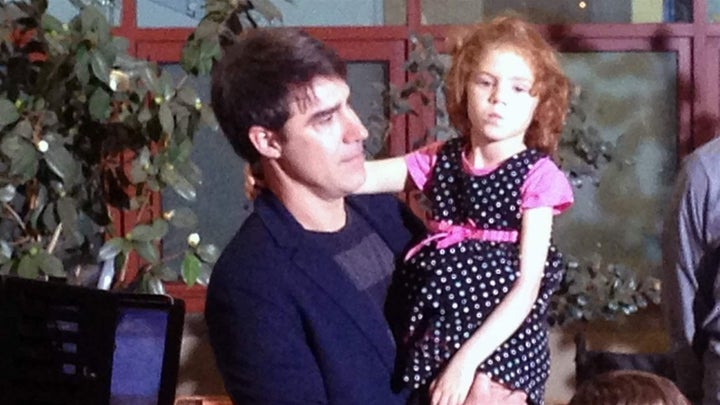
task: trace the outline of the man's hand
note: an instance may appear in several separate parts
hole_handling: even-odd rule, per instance
[[[527,396],[524,391],[519,390],[513,391],[505,386],[492,380],[485,373],[477,372],[467,398],[463,405],[526,405],[527,401]]]
[[[477,364],[473,364],[460,355],[459,351],[451,360],[445,368],[435,380],[431,383],[430,387],[431,405],[463,405],[468,395],[468,393],[475,377]]]

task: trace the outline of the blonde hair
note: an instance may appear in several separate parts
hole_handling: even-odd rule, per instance
[[[487,23],[478,25],[466,35],[455,37],[451,46],[452,64],[446,79],[446,89],[447,107],[451,123],[463,134],[469,134],[471,125],[468,116],[466,86],[482,60],[489,51],[501,48],[511,49],[524,57],[533,70],[535,79],[530,93],[540,99],[524,139],[527,146],[551,155],[555,154],[564,123],[568,107],[570,85],[560,66],[556,53],[533,26],[518,17],[498,17]]]

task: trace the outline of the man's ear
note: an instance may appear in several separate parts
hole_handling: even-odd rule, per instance
[[[249,130],[249,139],[261,156],[273,159],[280,158],[282,151],[282,145],[279,134],[275,131],[269,130],[261,126],[252,126]]]

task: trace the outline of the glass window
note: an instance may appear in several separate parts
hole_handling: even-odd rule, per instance
[[[662,220],[674,178],[677,155],[676,142],[678,135],[676,96],[677,62],[675,53],[633,52],[603,52],[599,53],[565,53],[563,57],[565,71],[579,88],[574,106],[575,112],[569,118],[563,136],[567,140],[573,133],[596,134],[599,139],[613,145],[610,161],[601,167],[596,188],[590,180],[575,188],[575,205],[557,219],[554,235],[563,251],[577,258],[589,259],[597,253],[603,265],[621,264],[642,274],[652,273],[661,263],[660,238]],[[574,162],[568,158],[564,163],[565,170]]]
[[[213,243],[220,248],[225,247],[252,209],[252,204],[246,198],[243,191],[243,162],[235,153],[222,134],[207,128],[196,134],[192,158],[202,171],[202,184],[198,190],[198,199],[192,206],[169,189],[162,193],[162,204],[165,209],[181,206],[190,206],[199,217],[199,233],[205,242]],[[351,102],[363,122],[367,123],[371,116],[383,113],[382,104],[382,86],[387,84],[387,65],[382,62],[349,62],[348,67],[348,82],[351,88]],[[186,235],[172,231],[163,241],[164,255],[171,255],[183,249],[186,242]],[[199,93],[199,97],[205,102],[209,101],[209,77],[189,78]],[[185,74],[178,64],[164,65],[178,79]],[[380,142],[368,142],[368,152],[375,155],[380,149]]]
[[[101,10],[109,21],[111,21],[114,26],[120,25],[122,7],[121,0],[82,0],[83,3],[88,4],[93,4]],[[72,4],[70,0],[54,0],[48,2],[48,13],[59,19],[61,22],[69,22],[74,16],[78,14],[78,9]]]
[[[405,14],[406,0],[303,0],[299,1],[277,0],[261,0],[254,3],[258,9],[269,9],[276,8],[282,16],[282,25],[291,26],[366,26],[399,25],[405,23]],[[195,27],[204,14],[204,0],[137,0],[137,11],[138,27]]]
[[[422,0],[422,18],[424,24],[469,24],[501,14],[508,13],[518,14],[536,24],[567,23],[655,23],[660,22],[691,21],[692,0],[524,0],[449,0],[441,2],[433,0]]]
[[[720,22],[720,0],[707,0],[707,6],[708,20],[711,22]]]

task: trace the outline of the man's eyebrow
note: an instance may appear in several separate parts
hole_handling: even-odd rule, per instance
[[[313,122],[332,114],[340,109],[340,104],[337,104],[325,109],[321,110],[315,112],[309,117],[308,122]]]

